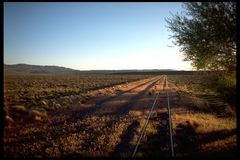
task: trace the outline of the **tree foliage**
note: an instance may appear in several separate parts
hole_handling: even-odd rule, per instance
[[[191,61],[193,66],[194,67],[199,70],[203,69],[206,70],[215,70],[236,71],[236,2],[191,2],[189,3],[184,3],[185,12],[178,13],[171,18],[165,19],[168,25],[168,27],[174,34],[170,36],[174,39],[173,43],[181,47],[181,50],[184,54],[184,61]]]

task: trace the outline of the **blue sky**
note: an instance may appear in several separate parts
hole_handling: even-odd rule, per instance
[[[22,3],[4,2],[4,64],[14,64],[21,63],[41,65],[55,65],[84,70],[101,69],[179,69],[191,70],[190,62],[182,62],[182,55],[177,47],[170,48],[168,45],[172,46],[171,39],[169,39],[170,31],[168,31],[164,18],[171,17],[170,12],[174,13],[182,11],[182,3],[167,2],[145,3],[78,3],[60,3],[56,2],[48,3],[26,2]]]

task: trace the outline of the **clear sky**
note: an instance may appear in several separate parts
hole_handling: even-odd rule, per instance
[[[24,2],[20,3],[14,2],[4,2],[4,64],[14,64],[21,63],[41,65],[54,65],[83,70],[104,69],[178,69],[191,70],[190,62],[182,62],[182,54],[176,46],[172,48],[167,46],[173,46],[172,41],[169,37],[171,33],[166,26],[164,18],[171,17],[170,12],[174,13],[182,11],[182,3],[169,2],[131,3],[127,2],[123,3],[82,3],[78,2],[74,3],[62,3],[54,2],[50,3]]]

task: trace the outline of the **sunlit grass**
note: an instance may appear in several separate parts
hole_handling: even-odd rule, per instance
[[[83,104],[90,100],[93,94],[89,91],[97,90],[103,88],[107,88],[100,93],[103,95],[107,95],[112,94],[114,87],[107,89],[110,87],[118,84],[122,84],[146,78],[152,75],[145,76],[147,75],[15,75],[5,75],[4,80],[4,107],[6,111],[6,115],[5,120],[10,122],[9,118],[15,119],[16,117],[25,118],[20,114],[28,114],[29,110],[33,109],[44,108],[47,112],[65,108],[70,107],[74,103],[79,104]],[[121,91],[121,87],[120,86],[116,87],[116,91]],[[41,120],[39,117],[44,118],[44,116],[39,116],[33,119]]]
[[[194,123],[198,125],[197,129],[196,127],[196,132],[201,133],[205,133],[209,132],[214,131],[225,129],[232,129],[236,128],[236,120],[231,118],[220,118],[212,114],[202,113],[189,113],[187,114],[174,114],[172,115],[173,125],[173,129],[177,129],[176,128],[178,125],[187,121],[192,124]]]

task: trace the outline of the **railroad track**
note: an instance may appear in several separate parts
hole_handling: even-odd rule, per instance
[[[141,142],[143,136],[145,132],[153,111],[156,107],[157,108],[156,102],[160,99],[159,96],[161,94],[166,94],[167,106],[167,112],[168,118],[167,116],[168,121],[168,125],[169,141],[169,149],[170,157],[174,157],[173,137],[172,128],[171,110],[170,105],[169,93],[169,89],[168,85],[167,76],[164,76],[162,80],[161,87],[160,91],[158,91],[153,104],[151,108],[147,118],[143,127],[142,128],[141,132],[136,145],[135,146],[132,156],[132,158],[134,158],[137,152]],[[162,91],[162,93],[159,92]]]

